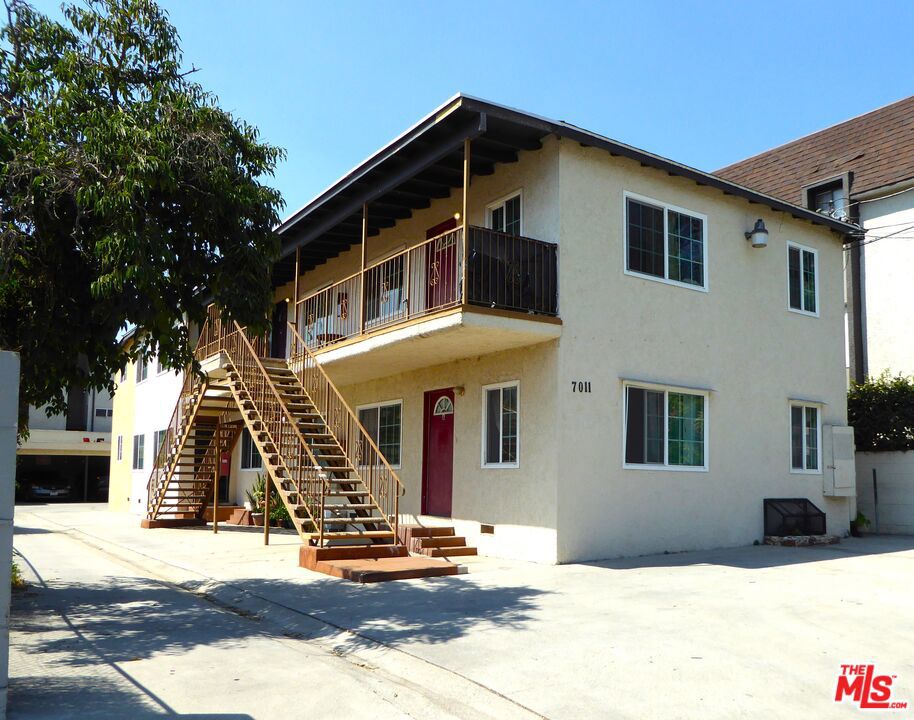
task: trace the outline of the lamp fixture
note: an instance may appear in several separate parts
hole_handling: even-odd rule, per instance
[[[745,233],[746,239],[750,241],[753,248],[763,248],[767,247],[769,234],[763,220],[761,218],[756,221],[753,230]]]

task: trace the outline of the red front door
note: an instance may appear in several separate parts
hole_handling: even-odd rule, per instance
[[[452,504],[454,422],[454,393],[451,388],[425,392],[424,416],[423,471],[422,514],[450,517]]]
[[[457,299],[457,240],[455,234],[447,234],[458,226],[455,218],[451,218],[428,229],[426,233],[426,239],[437,238],[429,244],[426,257],[426,309],[430,310],[454,303]]]

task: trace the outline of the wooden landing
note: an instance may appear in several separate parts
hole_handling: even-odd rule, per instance
[[[458,574],[459,569],[457,565],[441,559],[426,557],[410,557],[404,547],[399,545],[381,545],[372,547],[356,547],[318,548],[304,545],[300,549],[300,566],[318,572],[359,583],[372,583],[385,581],[454,575]]]

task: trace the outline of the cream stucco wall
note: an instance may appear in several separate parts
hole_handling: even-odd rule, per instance
[[[861,223],[867,230],[867,243],[863,248],[863,293],[867,371],[870,376],[877,376],[886,370],[891,374],[914,375],[914,289],[911,282],[911,271],[914,266],[914,242],[910,239],[914,233],[910,228],[914,227],[914,189],[903,193],[863,203],[859,207]]]
[[[560,305],[564,325],[558,353],[558,436],[553,444],[564,460],[558,491],[559,561],[746,544],[762,536],[762,498],[792,496],[808,497],[828,513],[829,530],[841,533],[848,528],[848,501],[823,498],[823,475],[792,474],[789,470],[789,397],[823,401],[823,424],[846,423],[841,241],[830,232],[710,189],[571,142],[563,142],[560,157],[561,230]],[[705,472],[623,470],[623,377],[711,390],[708,412],[709,471]],[[707,215],[708,291],[703,292],[624,274],[623,193],[627,190]],[[786,242],[792,240],[819,250],[820,317],[809,317],[788,311]],[[771,235],[768,249],[752,249],[742,234],[763,217]],[[592,381],[591,394],[572,394],[572,380]]]
[[[405,520],[412,521],[421,513],[421,492],[424,392],[445,388],[462,388],[455,393],[455,412],[452,517],[460,523],[459,530],[483,552],[518,559],[554,562],[556,558],[556,486],[562,455],[555,448],[555,382],[557,370],[557,347],[554,341],[522,349],[463,360],[343,388],[342,392],[351,407],[385,401],[402,400],[401,465],[397,472],[407,491],[400,508]],[[520,435],[518,468],[482,468],[482,401],[483,385],[519,380]],[[480,535],[479,523],[495,524],[494,534]]]
[[[113,412],[112,423],[108,508],[114,511],[132,511],[134,503],[130,501],[133,491],[132,468],[132,441],[134,433],[135,395],[135,383],[134,366],[129,365],[123,383],[117,378],[117,386],[112,401]],[[118,459],[118,438],[121,438],[122,454]]]

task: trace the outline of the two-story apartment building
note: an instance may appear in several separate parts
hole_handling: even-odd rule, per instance
[[[184,449],[195,435],[181,418],[208,416],[230,431],[213,456],[233,447],[236,465],[247,436],[261,452],[306,540],[340,497],[358,528],[339,535],[386,537],[386,523],[452,524],[485,554],[550,562],[746,544],[762,537],[762,500],[774,497],[807,497],[826,512],[828,532],[845,533],[852,512],[853,476],[845,448],[834,457],[831,428],[846,425],[843,332],[843,242],[854,226],[575,127],[459,94],[321,193],[282,224],[283,253],[274,270],[277,303],[270,341],[254,340],[213,314],[202,332],[199,356],[212,381],[205,389],[186,383],[165,444]],[[184,517],[180,501],[167,501],[170,450],[160,452],[150,491],[134,486],[132,504],[152,506],[149,517]],[[115,398],[115,433],[122,413],[138,417],[128,396]],[[112,487],[112,502],[129,494],[125,474]],[[232,500],[240,503],[247,478],[231,483]],[[213,476],[211,464],[182,490]],[[360,521],[359,507],[385,516]],[[198,468],[208,449],[192,450]]]

